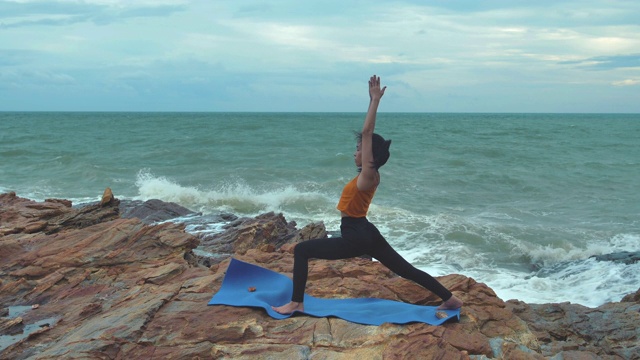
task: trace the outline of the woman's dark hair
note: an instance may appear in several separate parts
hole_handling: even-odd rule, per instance
[[[374,161],[374,166],[377,171],[381,167],[386,163],[390,156],[389,149],[391,144],[391,140],[386,140],[381,136],[379,134],[373,133],[372,140],[372,146]],[[362,140],[362,132],[356,132],[355,134],[358,141],[361,142]]]

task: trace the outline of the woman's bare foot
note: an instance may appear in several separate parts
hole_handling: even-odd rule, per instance
[[[285,305],[278,307],[271,306],[272,309],[277,312],[281,314],[287,315],[292,313],[296,311],[304,312],[304,307],[302,302],[295,302],[291,301],[291,302]]]
[[[452,295],[449,299],[441,304],[437,309],[438,310],[454,310],[458,309],[462,307],[463,303],[461,300],[456,297]]]

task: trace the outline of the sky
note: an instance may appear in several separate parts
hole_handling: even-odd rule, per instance
[[[368,78],[375,73],[387,87],[379,112],[473,112],[640,113],[640,1],[470,0],[403,1],[293,0],[260,1],[230,0],[45,0],[0,0],[0,111],[220,111],[365,112],[368,105]]]

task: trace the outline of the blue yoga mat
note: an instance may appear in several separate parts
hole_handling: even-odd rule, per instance
[[[385,323],[405,324],[412,322],[421,322],[433,325],[439,325],[454,317],[459,320],[461,310],[438,310],[447,314],[446,318],[436,318],[436,306],[426,306],[410,304],[391,300],[372,298],[329,299],[316,298],[305,294],[304,301],[305,314],[316,317],[337,317],[351,322],[368,325],[379,325]],[[277,319],[282,319],[293,316],[280,314],[271,309],[271,305],[279,306],[290,302],[293,287],[292,280],[286,276],[261,267],[232,258],[220,289],[213,297],[207,305],[221,305],[259,307],[265,309],[270,316]],[[248,290],[255,287],[255,291]]]

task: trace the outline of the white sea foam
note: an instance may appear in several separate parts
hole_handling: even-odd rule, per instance
[[[515,272],[511,272],[500,269],[495,273],[475,271],[468,274],[477,280],[488,284],[502,300],[517,299],[530,303],[570,302],[592,307],[596,307],[610,301],[618,301],[624,296],[636,290],[640,281],[640,263],[629,265],[591,259],[574,262],[555,268],[544,276],[532,276]]]
[[[457,273],[472,277],[477,281],[486,283],[503,299],[517,299],[532,303],[562,302],[567,301],[593,307],[608,301],[618,301],[623,296],[635,290],[640,282],[640,264],[627,265],[604,261],[597,261],[589,256],[621,251],[636,251],[640,246],[640,237],[634,234],[620,234],[578,245],[567,242],[541,245],[521,239],[518,235],[523,229],[516,227],[507,227],[484,217],[467,218],[452,213],[420,214],[396,207],[371,204],[369,218],[400,254],[413,264],[435,276]],[[339,219],[335,206],[335,199],[318,191],[303,191],[291,185],[261,189],[249,186],[241,180],[219,185],[214,189],[184,186],[164,177],[158,177],[143,171],[138,176],[137,183],[140,200],[154,198],[178,203],[188,208],[206,213],[229,212],[242,216],[254,216],[268,211],[283,212],[288,221],[295,220],[301,226],[312,221],[324,221],[328,230],[338,230]],[[186,229],[194,233],[222,231],[222,224],[210,224]]]
[[[470,252],[470,248],[465,246],[444,246],[437,244],[438,251],[417,251],[406,256],[419,267],[435,276],[450,273],[460,273],[487,284],[504,300],[517,299],[532,303],[569,302],[595,307],[611,301],[618,301],[624,296],[637,290],[640,283],[640,263],[630,265],[608,261],[598,261],[590,256],[625,251],[638,251],[638,235],[622,234],[601,241],[588,244],[582,249],[572,245],[563,247],[544,246],[520,247],[527,250],[533,264],[541,264],[541,268],[533,268],[528,271],[523,267],[512,267],[504,263],[498,264],[494,255]]]
[[[244,216],[253,216],[267,212],[286,212],[291,220],[301,220],[304,224],[318,215],[322,215],[330,200],[327,196],[319,192],[307,191],[301,191],[290,185],[265,189],[256,189],[248,185],[240,179],[234,182],[217,184],[215,189],[207,189],[184,186],[164,177],[157,177],[148,172],[141,171],[136,182],[139,192],[138,198],[143,200],[154,198],[170,202],[174,202],[193,210],[205,213],[224,212],[229,212]]]
[[[591,239],[580,246],[567,242],[542,245],[523,240],[490,223],[478,223],[477,219],[467,219],[449,214],[442,214],[430,216],[404,212],[400,209],[385,209],[379,206],[372,209],[381,225],[381,232],[389,234],[388,239],[407,260],[434,276],[440,276],[452,273],[460,273],[487,284],[504,300],[517,299],[532,303],[570,302],[592,307],[596,307],[610,301],[618,301],[624,296],[637,290],[640,279],[640,263],[628,265],[606,261],[597,261],[590,256],[626,251],[637,251],[640,247],[640,236],[633,234],[615,234],[609,238]],[[478,246],[474,242],[474,235],[503,242],[510,250],[505,253],[495,252],[491,244]],[[470,243],[448,239],[448,235],[457,231],[463,228],[469,235]],[[510,264],[510,259],[528,259],[528,263]],[[413,227],[414,231],[404,231],[405,227]]]

